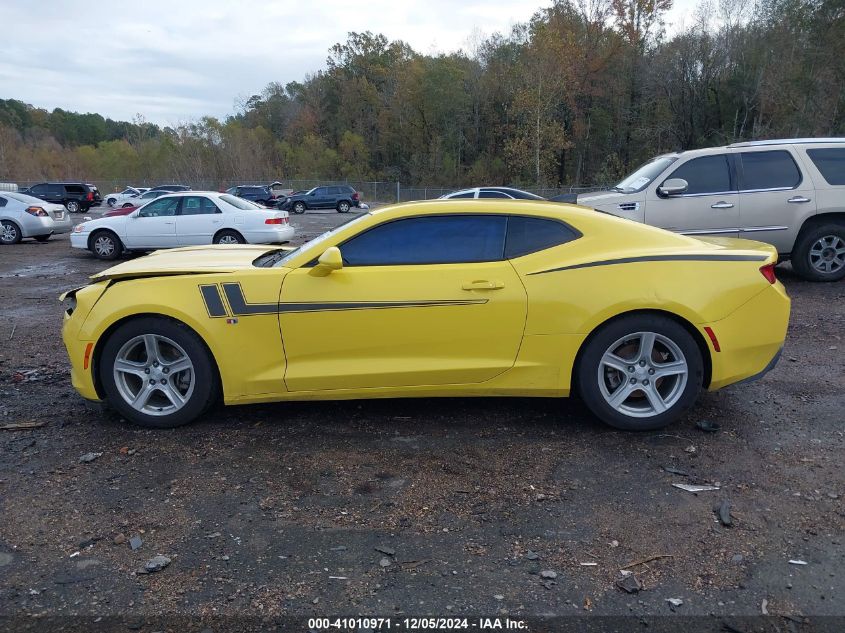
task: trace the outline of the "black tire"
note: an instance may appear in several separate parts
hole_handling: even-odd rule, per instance
[[[292,208],[293,213],[297,214],[301,214],[305,213],[306,207],[305,203],[301,202],[302,201],[298,201],[293,203]]]
[[[242,235],[236,231],[227,229],[218,232],[213,239],[213,244],[244,244],[247,242]],[[230,241],[234,239],[234,242]]]
[[[662,428],[676,420],[693,405],[702,387],[704,374],[701,352],[694,338],[682,325],[668,317],[655,314],[642,313],[621,317],[606,324],[592,335],[581,352],[574,376],[579,394],[589,409],[600,419],[612,427],[624,430],[652,430]],[[628,336],[635,341],[637,333],[654,333],[674,344],[683,356],[687,367],[686,383],[677,375],[657,379],[651,386],[654,390],[663,389],[672,403],[662,412],[649,414],[648,410],[655,410],[646,392],[624,383],[641,380],[643,384],[649,384],[650,361],[641,367],[635,359],[624,369],[632,373],[626,374],[603,365],[601,361],[605,354],[621,340]],[[603,392],[603,387],[616,380],[619,388],[623,386],[631,389],[631,394],[620,403],[620,407],[632,411],[638,411],[638,405],[645,405],[640,415],[619,410],[610,404]],[[675,353],[659,339],[655,346],[657,353],[668,352],[667,358]]]
[[[134,206],[136,206],[131,203],[127,202],[123,204],[122,203],[122,208],[126,208]]]
[[[43,243],[47,242],[51,238],[52,234],[48,234],[46,235],[42,235],[34,236],[34,239],[39,242]]]
[[[106,202],[109,207],[114,208],[117,202],[116,198],[110,197],[106,199]]]
[[[0,223],[0,244],[7,245],[11,245],[19,243],[22,238],[21,228],[15,223],[9,220],[3,220]]]
[[[351,205],[348,201],[342,200],[337,203],[336,209],[340,213],[348,213],[351,207]]]
[[[793,249],[791,260],[793,269],[804,279],[817,282],[827,282],[836,281],[845,278],[845,257],[836,255],[835,251],[842,248],[845,243],[845,224],[830,223],[813,227],[801,233]],[[831,267],[829,271],[822,270],[826,267]]]
[[[213,359],[201,338],[186,325],[163,317],[141,317],[125,323],[112,333],[106,341],[99,357],[97,369],[108,403],[125,418],[139,425],[154,428],[172,428],[190,423],[211,407],[218,397],[219,389],[217,374]],[[170,413],[158,415],[149,414],[135,408],[122,396],[114,371],[115,360],[122,347],[135,338],[148,333],[169,339],[182,348],[193,366],[193,387],[182,407]],[[152,397],[160,397],[162,392],[158,391]],[[139,386],[147,381],[138,378]]]
[[[122,254],[123,250],[122,242],[116,234],[109,230],[98,230],[93,233],[89,239],[88,246],[93,255],[99,259],[107,261],[115,260]]]
[[[80,212],[81,208],[79,202],[74,200],[67,200],[64,205],[69,213],[76,213]]]

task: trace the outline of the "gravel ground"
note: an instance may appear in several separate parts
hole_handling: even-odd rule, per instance
[[[218,408],[199,423],[171,431],[149,431],[128,424],[106,408],[82,400],[70,386],[68,363],[60,340],[61,308],[55,297],[106,266],[59,237],[43,245],[30,241],[0,250],[0,426],[30,421],[43,425],[29,430],[0,430],[0,616],[97,616],[133,617],[130,628],[149,630],[143,618],[166,614],[196,617],[353,614],[404,615],[616,615],[644,618],[667,615],[755,616],[768,611],[777,630],[805,630],[821,623],[845,626],[845,607],[844,349],[845,283],[813,284],[796,279],[787,264],[778,270],[794,302],[784,359],[764,380],[703,395],[691,414],[663,432],[631,434],[601,426],[578,402],[537,399],[450,399],[304,403]],[[302,242],[336,223],[343,216],[318,212],[292,218]],[[640,593],[627,593],[615,585],[627,567],[641,584]],[[720,490],[693,494],[671,486],[675,483],[718,483]],[[730,504],[733,526],[722,526],[713,510],[724,501]],[[160,572],[140,573],[157,553],[172,561]],[[701,420],[721,425],[716,433],[697,429]],[[137,535],[142,543],[134,551],[128,541]]]

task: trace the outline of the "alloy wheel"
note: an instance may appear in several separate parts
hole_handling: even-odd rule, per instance
[[[0,241],[7,244],[14,244],[18,239],[18,229],[12,222],[3,222],[0,228]]]
[[[103,257],[108,257],[114,254],[116,246],[113,238],[106,235],[101,235],[95,239],[93,246],[97,255]]]
[[[808,254],[810,265],[817,271],[823,274],[827,275],[838,272],[845,266],[845,240],[836,235],[827,235],[817,240],[811,247]]]

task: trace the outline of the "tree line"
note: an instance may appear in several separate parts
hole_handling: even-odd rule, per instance
[[[325,69],[284,85],[272,82],[223,121],[209,116],[170,128],[136,118],[131,123],[57,109],[50,112],[13,100],[0,100],[0,182],[68,178],[135,181],[154,180],[231,183],[259,177],[401,181],[405,183],[448,186],[492,184],[544,187],[611,182],[658,153],[760,138],[843,135],[845,126],[845,0],[704,0],[685,28],[668,37],[662,24],[672,0],[558,0],[509,32],[475,39],[461,53],[426,55],[377,33],[350,33],[347,40],[331,47]]]

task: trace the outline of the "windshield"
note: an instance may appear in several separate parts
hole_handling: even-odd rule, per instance
[[[641,191],[670,165],[677,160],[678,156],[667,156],[663,155],[655,158],[640,167],[614,187],[613,190],[625,193],[632,193]]]
[[[250,210],[259,209],[266,210],[266,209],[250,201],[227,194],[220,195],[220,199],[237,208],[243,210]]]
[[[314,187],[303,194],[304,195],[310,195],[318,189],[318,187]]]
[[[255,266],[264,267],[282,266],[293,257],[297,255],[307,248],[309,249],[327,240],[339,231],[340,229],[369,217],[371,213],[365,213],[360,215],[352,217],[346,221],[316,237],[302,245],[292,250],[277,251],[259,258],[253,262]]]

